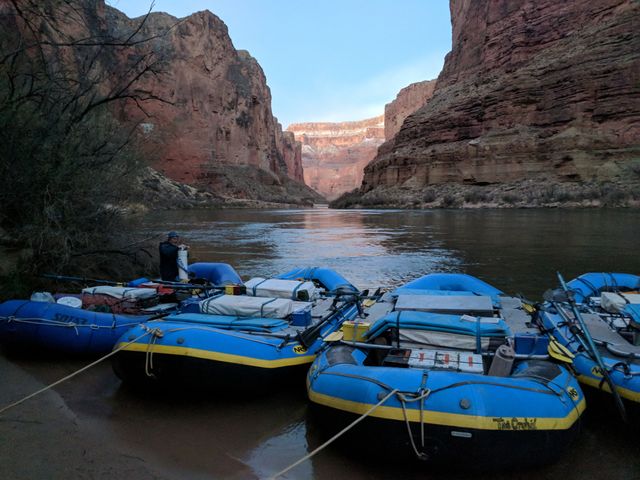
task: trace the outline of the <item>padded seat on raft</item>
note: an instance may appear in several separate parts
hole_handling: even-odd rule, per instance
[[[183,313],[165,317],[163,321],[176,322],[182,322],[199,324],[217,328],[232,329],[255,331],[276,330],[287,327],[289,323],[285,320],[270,318],[242,318],[235,316],[228,316],[192,313]]]
[[[502,318],[490,317],[474,317],[466,315],[452,315],[413,311],[395,311],[386,315],[372,325],[367,335],[371,339],[380,335],[390,328],[397,328],[409,330],[422,330],[472,336],[489,337],[504,337],[510,334],[509,328]]]
[[[416,311],[449,314],[465,314],[490,317],[493,313],[493,303],[491,297],[487,296],[453,295],[404,295],[402,294],[398,296],[395,307],[395,311]]]

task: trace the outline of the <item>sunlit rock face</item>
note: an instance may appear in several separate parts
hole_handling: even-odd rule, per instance
[[[477,184],[517,181],[539,175],[558,181],[577,181],[638,178],[638,170],[633,160],[640,158],[640,84],[638,80],[640,68],[640,2],[632,0],[576,0],[569,2],[550,0],[498,0],[486,2],[471,0],[451,0],[453,34],[452,50],[447,56],[433,95],[422,108],[407,117],[396,135],[381,147],[377,157],[366,167],[361,191],[366,192],[379,187],[409,186],[415,188],[446,182]]]
[[[144,102],[141,106],[130,101],[122,113],[123,117],[143,122],[140,128],[153,168],[174,180],[207,189],[216,193],[242,198],[257,198],[263,186],[271,189],[303,181],[300,145],[295,142],[293,135],[284,132],[271,111],[271,94],[261,67],[248,52],[234,48],[225,24],[215,15],[206,10],[179,20],[164,13],[152,13],[137,37],[153,39],[150,44],[155,58],[159,60],[157,75],[146,75],[137,86],[138,90],[151,92],[160,100]],[[116,34],[132,30],[139,19],[130,19],[115,9],[102,6],[106,16],[102,21],[103,27]],[[114,74],[118,73],[118,58],[114,58],[111,66]],[[139,47],[141,52],[150,47],[146,42]],[[295,188],[320,199],[307,189]],[[274,190],[269,195],[272,201],[277,194]],[[255,180],[257,185],[245,185]]]
[[[304,169],[304,177],[306,184],[330,200],[336,198],[341,194],[359,187],[362,181],[364,166],[374,158],[378,148],[384,141],[384,115],[360,121],[333,123],[302,123],[290,125],[287,130],[295,135],[295,139],[302,144],[302,162]]]
[[[435,89],[436,80],[431,80],[414,83],[402,89],[394,100],[385,106],[385,116],[384,120],[385,136],[385,140],[392,139],[399,131],[406,117],[424,105],[431,97]]]

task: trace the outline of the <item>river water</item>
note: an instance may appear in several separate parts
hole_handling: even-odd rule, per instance
[[[321,209],[279,210],[168,211],[147,216],[133,227],[145,235],[162,237],[168,230],[177,230],[190,247],[190,261],[214,261],[231,263],[245,279],[251,276],[270,276],[298,266],[327,266],[337,270],[358,287],[394,286],[431,272],[463,272],[475,275],[509,293],[519,293],[538,301],[545,289],[556,285],[555,271],[561,271],[567,280],[587,271],[640,272],[640,212],[629,210],[441,210],[429,211],[373,210],[338,211]],[[324,440],[309,414],[303,389],[244,398],[197,398],[179,393],[170,396],[144,395],[124,389],[107,365],[102,365],[56,388],[87,431],[144,463],[166,478],[194,479],[217,478],[266,478],[298,460]],[[588,397],[589,403],[581,436],[559,463],[533,471],[477,475],[472,478],[546,478],[551,479],[640,478],[640,443],[637,438],[638,424],[630,428],[619,423],[612,401],[597,393]],[[389,465],[384,459],[358,457],[333,445],[290,472],[285,478],[315,479],[468,478],[465,474],[434,472],[422,465]],[[19,366],[43,382],[50,382],[79,367],[80,362],[66,361],[52,364],[23,359],[17,361]]]

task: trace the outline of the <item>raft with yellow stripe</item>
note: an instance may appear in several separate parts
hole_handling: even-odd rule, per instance
[[[310,368],[307,378],[308,395],[320,420],[313,423],[333,435],[350,423],[351,427],[342,441],[346,452],[354,452],[362,446],[366,455],[381,455],[398,460],[411,456],[434,463],[479,468],[499,468],[541,464],[559,458],[577,434],[586,402],[577,381],[565,367],[550,360],[545,337],[533,326],[522,302],[473,277],[457,274],[436,274],[423,277],[385,295],[369,312],[367,331],[358,338],[345,329],[348,339],[337,340],[323,349]]]
[[[218,392],[245,390],[256,394],[267,393],[276,385],[286,383],[304,385],[304,375],[321,345],[325,336],[338,329],[343,322],[356,316],[360,308],[358,290],[341,276],[332,270],[324,268],[295,269],[277,277],[276,282],[259,278],[242,286],[248,293],[240,295],[219,294],[198,302],[196,310],[184,304],[182,313],[142,324],[121,337],[115,347],[121,349],[113,358],[114,371],[124,382],[137,386],[185,387]],[[278,290],[283,284],[292,286],[284,296],[291,294],[294,298],[278,298]],[[290,302],[296,310],[285,315]],[[142,335],[141,339],[131,342]]]
[[[623,273],[592,272],[581,275],[566,284],[573,295],[585,323],[614,385],[621,398],[640,403],[640,276]],[[551,298],[544,303],[539,317],[542,324],[553,337],[575,355],[573,363],[581,383],[611,393],[610,387],[603,377],[601,370],[594,357],[584,343],[584,337],[567,301],[555,301]]]

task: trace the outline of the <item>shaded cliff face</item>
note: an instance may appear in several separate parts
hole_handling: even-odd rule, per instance
[[[436,84],[436,80],[430,80],[428,81],[418,82],[411,84],[400,91],[394,100],[385,106],[384,124],[385,134],[385,140],[390,140],[398,133],[406,117],[413,113],[427,102],[433,94]]]
[[[490,2],[451,1],[453,48],[447,57],[433,95],[426,105],[407,118],[396,136],[381,147],[377,158],[366,167],[361,191],[366,192],[379,187],[409,187],[419,189],[426,185],[453,182],[478,185],[500,182],[513,182],[541,175],[554,181],[578,181],[620,179],[637,181],[640,168],[634,162],[640,155],[640,84],[637,79],[640,66],[639,2],[629,0],[577,0],[569,3],[546,0],[498,0]]]
[[[280,190],[284,198],[295,194],[287,186],[303,182],[300,145],[295,142],[291,134],[284,133],[271,111],[271,94],[261,67],[248,52],[235,49],[229,37],[226,25],[211,12],[202,11],[180,20],[163,13],[151,13],[139,34],[139,38],[153,38],[150,44],[141,44],[140,51],[151,49],[162,62],[158,74],[141,79],[136,88],[153,93],[157,100],[136,104],[130,101],[121,113],[123,119],[141,122],[140,130],[152,167],[173,180],[204,188],[219,194],[242,198],[263,198],[273,201]],[[114,8],[104,7],[105,17],[99,21],[113,35],[131,30],[140,19],[130,19]],[[293,190],[317,201],[320,197],[303,186],[296,186]],[[121,59],[114,58],[108,68],[117,76]],[[246,188],[246,183],[254,180],[259,184]]]
[[[333,123],[307,123],[293,124],[288,127],[287,131],[295,135],[295,139],[302,144],[302,162],[304,169],[304,177],[306,184],[330,200],[334,199],[346,192],[358,187],[362,181],[364,167],[375,157],[378,147],[384,142],[384,117],[381,116],[361,121]]]

